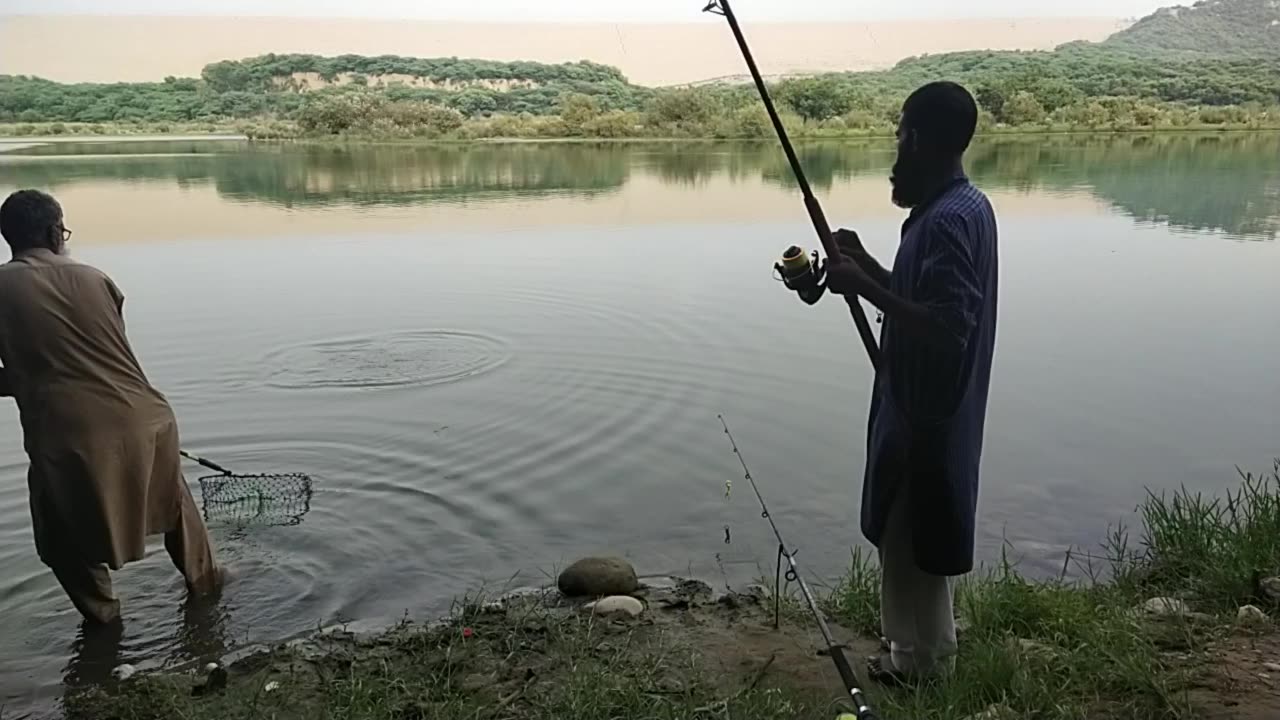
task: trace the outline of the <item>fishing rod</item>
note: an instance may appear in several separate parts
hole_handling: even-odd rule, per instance
[[[782,576],[782,563],[784,558],[788,566],[785,576],[787,581],[797,583],[826,644],[826,652],[832,659],[855,709],[857,720],[879,720],[869,705],[858,685],[857,679],[844,653],[845,646],[836,641],[819,608],[812,592],[800,573],[795,557],[796,552],[787,550],[787,545],[741,453],[723,416],[718,415],[734,453],[737,457],[762,509],[762,517],[767,520],[778,542],[778,582]],[[780,595],[775,588],[775,627],[779,611]]]
[[[820,242],[827,255],[825,266],[820,260],[816,250],[809,256],[801,246],[791,245],[775,266],[775,272],[781,281],[807,304],[813,305],[821,298],[827,288],[824,282],[827,268],[843,262],[843,257],[835,241],[829,224],[818,200],[813,192],[751,52],[729,0],[710,0],[702,11],[725,17],[734,35],[802,194],[804,203]],[[879,367],[879,350],[872,330],[857,296],[852,294],[845,299],[873,369]]]

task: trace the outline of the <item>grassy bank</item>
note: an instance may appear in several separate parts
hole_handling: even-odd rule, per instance
[[[546,142],[719,141],[772,139],[767,133],[724,131],[693,132],[658,128],[623,129],[602,134],[569,131],[556,117],[538,119],[527,124],[502,122],[491,119],[468,121],[446,132],[424,127],[408,128],[389,126],[354,129],[337,133],[310,132],[290,121],[178,123],[0,123],[0,137],[62,139],[91,138],[125,138],[137,136],[165,136],[234,135],[264,141],[456,143],[502,141]],[[1109,122],[1092,125],[1053,123],[1013,125],[988,124],[979,129],[980,136],[1084,135],[1131,133],[1139,134],[1205,132],[1280,131],[1280,115],[1260,117],[1241,122],[1192,122],[1178,125],[1168,124],[1145,125]],[[806,123],[788,122],[788,134],[797,139],[885,139],[894,137],[894,128],[888,125],[864,128],[843,126],[832,123]]]
[[[154,136],[225,135],[243,135],[242,123],[226,122],[202,122],[180,123],[169,122],[103,123],[0,123],[0,138],[53,138]]]
[[[428,718],[524,718],[565,720],[607,718],[810,718],[830,716],[840,695],[830,661],[817,655],[817,636],[801,609],[787,597],[780,631],[772,630],[771,604],[762,590],[745,589],[713,598],[709,587],[690,581],[645,590],[648,609],[639,619],[608,619],[583,612],[551,591],[487,604],[482,597],[467,598],[446,621],[425,626],[408,623],[373,637],[334,632],[260,652],[232,664],[226,689],[194,694],[202,674],[150,675],[68,697],[69,717],[143,720],[166,718],[345,718],[351,720],[424,720]],[[1236,617],[1243,604],[1280,612],[1280,592],[1268,596],[1266,578],[1280,573],[1280,465],[1267,475],[1244,475],[1238,488],[1219,500],[1186,493],[1151,497],[1140,507],[1135,532],[1116,530],[1098,552],[1067,554],[1061,578],[1029,580],[1009,561],[967,578],[958,588],[957,609],[964,629],[955,675],[915,690],[868,689],[885,720],[968,717],[991,710],[990,718],[1263,718],[1280,716],[1280,701],[1265,662],[1280,662],[1280,635],[1269,620],[1246,622]],[[857,658],[876,649],[878,571],[857,552],[847,577],[826,592],[825,607]],[[1169,598],[1159,613],[1144,608],[1154,598]]]

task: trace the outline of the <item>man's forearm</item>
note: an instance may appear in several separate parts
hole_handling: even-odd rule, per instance
[[[856,255],[851,258],[871,279],[881,287],[886,289],[890,287],[891,272],[879,264],[878,261],[867,252],[863,252]]]
[[[920,340],[941,350],[960,350],[961,342],[934,315],[927,306],[907,301],[891,292],[886,285],[877,285],[867,288],[861,295],[892,319],[898,327]]]

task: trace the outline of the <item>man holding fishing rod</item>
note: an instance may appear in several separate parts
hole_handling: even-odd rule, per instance
[[[82,615],[93,624],[118,622],[121,606],[113,593],[109,571],[144,557],[146,536],[163,534],[165,547],[193,593],[214,592],[222,581],[201,515],[181,474],[177,424],[167,400],[148,382],[125,334],[122,293],[104,273],[69,258],[66,251],[71,232],[65,226],[61,205],[51,196],[32,189],[11,194],[0,208],[0,233],[11,247],[14,259],[0,268],[0,395],[16,399],[30,464],[28,480],[36,549]]]
[[[996,328],[998,263],[996,218],[987,197],[966,178],[962,159],[975,133],[978,111],[971,93],[955,83],[939,82],[923,86],[905,101],[899,126],[897,158],[892,171],[893,202],[911,211],[901,230],[901,242],[891,270],[883,268],[863,247],[856,233],[840,229],[834,237],[846,261],[828,265],[827,287],[836,294],[864,297],[884,313],[877,375],[871,405],[861,515],[862,532],[878,548],[883,574],[881,593],[882,629],[889,651],[869,661],[872,677],[883,682],[903,684],[952,669],[957,646],[950,579],[973,569],[980,459]]]

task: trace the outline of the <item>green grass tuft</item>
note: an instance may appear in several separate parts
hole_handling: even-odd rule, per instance
[[[1128,535],[1122,530],[1113,533],[1107,545],[1110,554],[1118,560],[1114,582],[1136,593],[1186,595],[1209,611],[1232,612],[1242,603],[1270,603],[1258,593],[1259,578],[1280,575],[1280,460],[1276,461],[1270,474],[1240,473],[1240,487],[1226,492],[1225,498],[1211,498],[1183,489],[1171,495],[1152,493],[1139,509],[1142,530],[1137,550],[1128,548]]]

